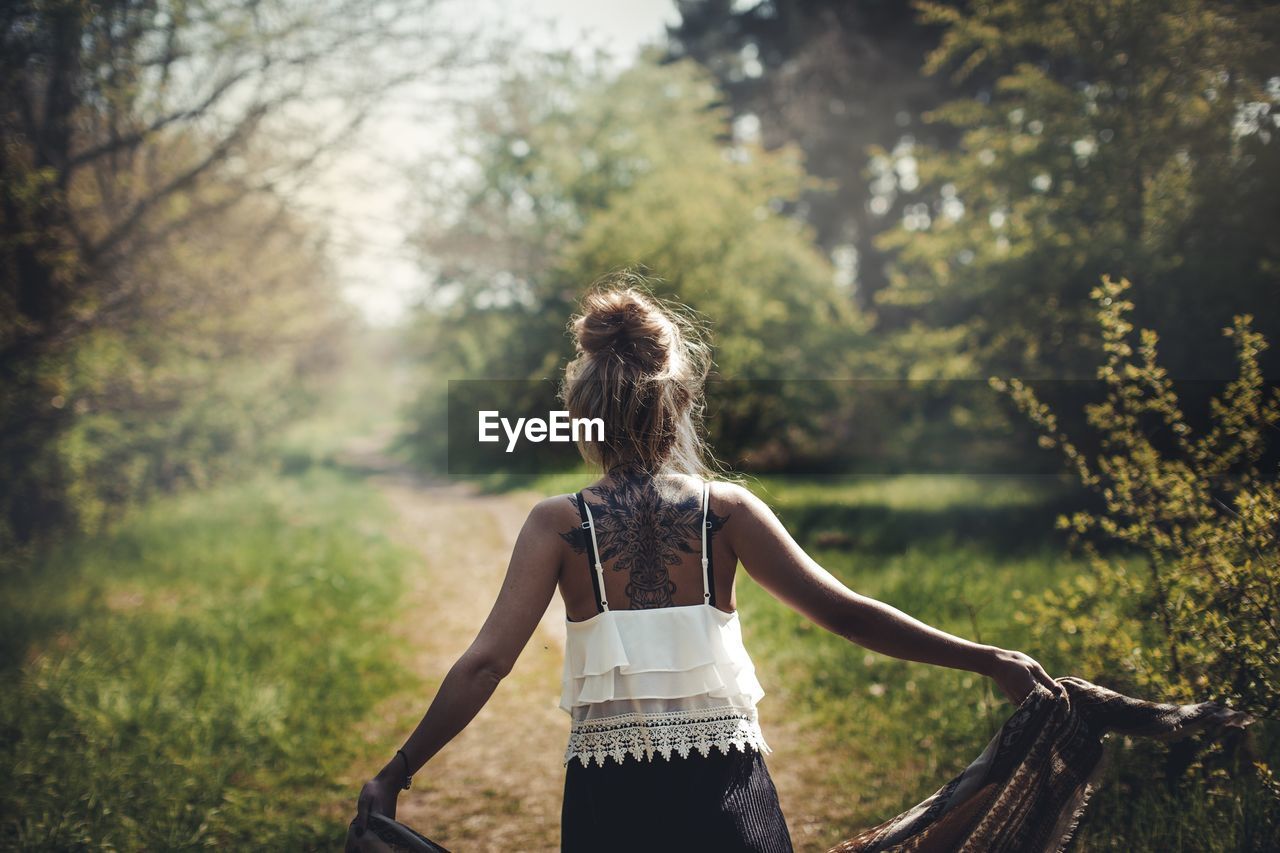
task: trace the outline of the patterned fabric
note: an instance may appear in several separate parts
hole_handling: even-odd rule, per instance
[[[368,828],[362,832],[357,831],[356,819],[350,823],[343,853],[449,853],[449,851],[407,826],[381,814],[375,813],[369,815]]]
[[[1241,730],[1255,720],[1248,714],[1208,702],[1190,705],[1155,703],[1135,699],[1072,676],[1055,679],[1067,690],[1060,697],[1039,683],[972,764],[931,796],[913,808],[832,848],[832,853],[876,853],[894,851],[1012,853],[1056,853],[1066,848],[1104,766],[1104,737],[1110,732],[1172,741],[1201,729],[1216,733],[1227,727]]]

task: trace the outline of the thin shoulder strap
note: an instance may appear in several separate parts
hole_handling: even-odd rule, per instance
[[[704,603],[715,605],[713,577],[710,558],[709,529],[710,525],[708,521],[710,481],[704,481],[703,485],[702,506],[702,522],[701,526],[702,546],[701,562],[704,588]]]
[[[581,526],[589,530],[590,534],[590,542],[588,546],[588,557],[589,567],[592,572],[592,582],[599,611],[603,612],[609,609],[605,592],[603,572],[592,514],[581,490],[577,495],[580,514],[583,519]]]

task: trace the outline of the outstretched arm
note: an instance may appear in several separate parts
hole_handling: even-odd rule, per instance
[[[718,490],[733,508],[732,518],[725,530],[746,571],[771,594],[823,628],[871,650],[902,659],[976,672],[993,678],[1013,703],[1020,704],[1038,680],[1057,693],[1059,687],[1039,664],[1025,654],[975,643],[930,626],[889,605],[851,590],[806,554],[765,503],[745,488],[729,485]]]
[[[401,748],[407,761],[396,754],[362,790],[358,803],[357,824],[363,831],[371,810],[394,818],[396,797],[406,773],[414,773],[467,726],[489,699],[501,680],[510,672],[546,610],[557,585],[561,547],[552,516],[552,499],[535,505],[518,536],[503,585],[491,611],[475,639],[448,672],[420,723]]]

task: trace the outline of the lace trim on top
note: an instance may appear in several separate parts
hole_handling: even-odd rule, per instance
[[[655,755],[670,760],[673,752],[686,759],[695,748],[705,757],[713,746],[727,755],[733,746],[745,753],[752,748],[766,755],[772,751],[764,739],[755,710],[727,706],[701,709],[682,709],[651,713],[631,713],[573,721],[564,764],[578,758],[585,767],[594,762],[603,767],[607,756],[621,764],[628,755],[638,760],[652,760]]]

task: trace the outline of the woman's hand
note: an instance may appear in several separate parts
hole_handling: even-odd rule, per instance
[[[1021,705],[1033,690],[1036,682],[1042,683],[1056,695],[1060,695],[1064,688],[1052,679],[1036,660],[1021,652],[996,648],[982,674],[991,677],[1014,705]]]
[[[369,815],[373,813],[381,814],[394,819],[398,794],[401,789],[399,783],[380,775],[366,782],[361,791],[358,799],[356,825],[359,832],[365,831],[368,825]]]

